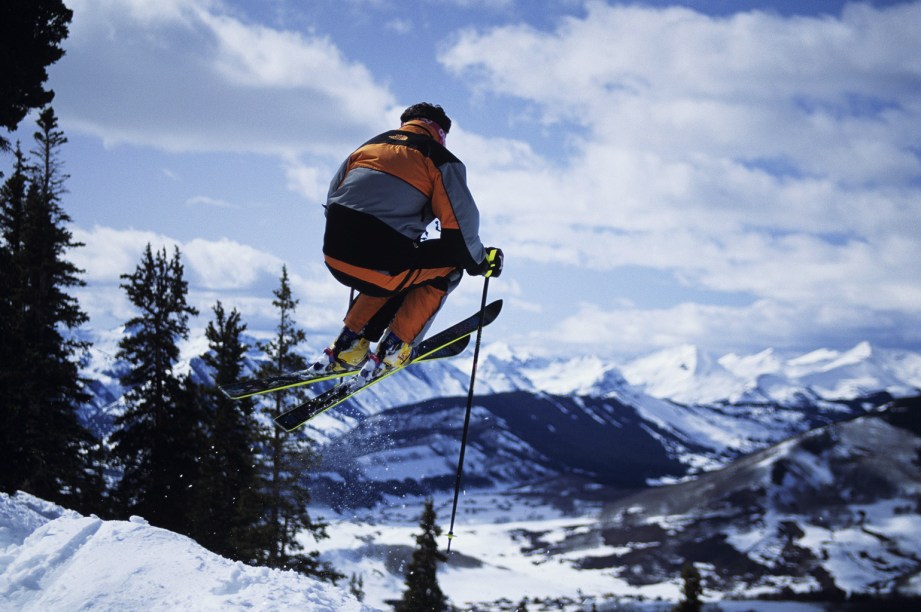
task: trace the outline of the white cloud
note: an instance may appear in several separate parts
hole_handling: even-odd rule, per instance
[[[279,273],[283,264],[277,257],[254,248],[225,238],[217,241],[196,238],[186,243],[182,250],[190,268],[197,276],[202,287],[214,289],[241,289],[249,287],[264,274],[274,274]]]
[[[719,353],[734,351],[745,353],[767,347],[799,349],[803,347],[837,346],[843,337],[863,337],[875,328],[875,341],[883,346],[899,346],[907,342],[918,343],[921,336],[921,316],[909,316],[890,311],[880,311],[831,303],[798,305],[772,300],[759,300],[747,306],[733,306],[684,303],[668,308],[646,309],[625,307],[606,309],[590,304],[581,304],[576,313],[560,322],[557,327],[534,335],[522,343],[532,342],[537,347],[553,346],[556,352],[567,344],[575,349],[589,347],[600,353],[614,351],[621,355],[640,354],[658,348],[665,348],[688,343]]]
[[[118,284],[120,275],[132,273],[137,267],[145,248],[149,243],[154,251],[166,247],[169,254],[178,244],[175,240],[155,232],[131,229],[125,230],[117,230],[112,228],[96,226],[91,230],[75,227],[71,228],[75,241],[83,243],[83,247],[73,249],[68,255],[69,259],[79,268],[85,271],[83,278],[89,283]]]
[[[597,272],[601,284],[624,267],[655,269],[657,278],[677,279],[671,305],[649,310],[619,302],[620,293],[601,305],[587,306],[554,332],[556,341],[596,320],[611,341],[641,348],[642,344],[742,342],[766,346],[833,333],[891,332],[916,321],[921,303],[921,217],[917,208],[921,198],[921,63],[921,2],[880,8],[852,4],[838,17],[786,17],[754,11],[715,18],[687,9],[587,2],[585,17],[562,17],[550,31],[517,25],[452,34],[439,60],[474,93],[472,106],[489,107],[491,126],[507,111],[516,134],[529,121],[535,135],[526,142],[505,136],[499,128],[484,137],[456,125],[448,144],[468,164],[470,184],[483,213],[483,241],[505,248],[509,264],[536,274],[543,264],[563,264]],[[347,54],[364,52],[308,30],[273,29],[247,21],[221,0],[74,0],[75,16],[66,56],[51,69],[63,128],[95,135],[112,145],[130,143],[173,151],[257,152],[279,159],[288,188],[313,202],[322,201],[335,165],[359,142],[394,123],[396,103],[388,87],[366,68],[390,60],[385,56],[361,65]],[[226,297],[265,321],[271,319],[271,295],[283,261],[269,252],[302,253],[303,236],[294,231],[259,249],[228,239],[181,243],[197,304]],[[169,233],[98,227],[75,236],[91,246],[73,252],[95,289],[117,287],[118,274],[133,271],[145,244],[173,246]],[[307,320],[337,324],[348,293],[321,266],[297,263],[288,266]],[[498,283],[522,312],[558,312],[526,286],[516,287],[513,270]],[[225,206],[209,186],[196,185],[178,198],[192,206]],[[174,183],[190,183],[197,169],[179,157],[160,163]],[[465,311],[479,300],[478,283],[466,282],[447,306]],[[692,304],[695,294],[717,302],[721,292],[752,301],[748,307]],[[93,292],[95,308],[124,308]],[[462,3],[508,9],[506,1]],[[290,208],[265,217],[290,219]]]
[[[770,334],[805,333],[793,320],[811,321],[824,303],[886,323],[889,311],[916,318],[921,300],[921,218],[918,214],[921,170],[921,63],[907,59],[921,56],[921,2],[880,9],[850,4],[839,17],[785,17],[756,11],[715,18],[684,8],[655,8],[588,2],[586,18],[565,17],[552,32],[519,25],[461,32],[439,56],[443,64],[484,96],[518,99],[538,110],[543,129],[554,130],[566,145],[563,165],[541,159],[520,144],[496,140],[485,147],[464,140],[478,154],[491,145],[491,156],[466,155],[487,218],[483,225],[502,237],[510,256],[608,270],[623,266],[643,266],[670,272],[693,288],[754,295],[756,307],[744,309],[688,304],[660,311],[627,310],[584,312],[609,317],[620,341],[643,343],[642,335],[661,334],[655,343],[717,337],[725,329],[751,330],[764,318],[777,325]]]
[[[330,182],[334,170],[327,165],[318,165],[303,162],[296,158],[288,156],[284,164],[288,188],[292,191],[301,195],[311,202],[325,202]]]
[[[201,196],[194,196],[185,201],[187,206],[202,206],[218,208],[232,208],[236,207],[225,200],[208,196],[199,195]]]
[[[97,226],[89,230],[73,227],[74,238],[86,246],[74,249],[68,254],[69,260],[85,271],[82,276],[88,286],[73,292],[96,325],[109,328],[121,324],[135,313],[122,288],[120,275],[134,273],[148,242],[155,252],[165,247],[170,257],[175,247],[179,247],[189,287],[188,301],[199,310],[200,316],[207,320],[212,316],[211,307],[219,299],[229,308],[237,308],[253,325],[254,330],[272,329],[277,312],[272,304],[273,292],[277,287],[284,261],[270,253],[229,239],[209,240],[197,238],[184,243],[164,235],[130,229],[124,230]],[[301,302],[297,312],[298,321],[304,326],[327,331],[341,324],[348,298],[348,289],[336,282],[321,264],[313,264],[295,270],[290,264],[288,270],[293,293]]]
[[[80,307],[90,318],[92,327],[96,330],[116,329],[125,324],[136,312],[124,291],[115,285],[99,285],[91,282],[87,287],[80,288],[73,290],[73,296],[79,301]]]
[[[376,83],[366,67],[347,59],[328,38],[292,31],[277,30],[239,20],[225,12],[218,1],[200,0],[154,3],[137,0],[73,0],[75,14],[64,58],[52,68],[57,96],[56,105],[64,127],[96,135],[111,144],[128,143],[153,146],[172,151],[223,151],[292,154],[304,152],[339,155],[379,127],[394,101],[387,88]]]
[[[406,35],[411,34],[413,27],[412,22],[406,19],[399,18],[395,18],[387,21],[385,24],[386,29],[400,35]]]

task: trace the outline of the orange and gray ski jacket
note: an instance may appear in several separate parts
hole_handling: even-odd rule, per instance
[[[438,142],[437,137],[425,121],[415,120],[406,123],[399,129],[383,133],[363,144],[345,160],[331,182],[326,203],[326,226],[323,249],[326,262],[333,272],[354,266],[393,275],[412,269],[449,267],[474,269],[485,260],[485,249],[479,237],[479,212],[466,183],[466,172],[464,164]],[[436,217],[440,223],[440,239],[420,241],[426,229]]]

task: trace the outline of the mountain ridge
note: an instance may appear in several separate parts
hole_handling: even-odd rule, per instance
[[[848,351],[821,350],[787,357],[772,349],[748,356],[712,356],[689,344],[670,351],[660,351],[625,364],[586,355],[553,360],[519,353],[502,343],[482,346],[476,384],[474,425],[469,452],[497,459],[465,467],[465,478],[482,486],[518,487],[538,479],[600,482],[620,490],[675,482],[725,465],[732,460],[813,428],[863,414],[895,398],[921,393],[921,354],[877,349],[864,342]],[[469,349],[463,356],[413,366],[311,421],[302,431],[319,443],[326,459],[323,473],[331,493],[343,478],[357,479],[375,492],[368,500],[408,490],[449,488],[462,423],[456,419],[464,413],[472,359]],[[118,376],[125,366],[112,357],[116,351],[99,347],[85,374],[92,382],[96,403],[85,410],[85,420],[105,436],[122,407]],[[211,384],[209,371],[197,354],[207,347],[198,337],[186,342],[177,371],[190,373],[201,384]],[[413,478],[405,466],[426,463],[439,466],[438,474]],[[388,456],[395,472],[408,472],[401,478],[382,477],[375,469]],[[246,375],[256,372],[263,356],[252,347],[246,355]],[[421,409],[432,423],[430,431],[420,432],[414,420]],[[331,504],[352,503],[333,496]],[[636,466],[627,476],[621,465]],[[610,440],[618,440],[618,448],[609,450]],[[318,391],[330,385],[320,382]],[[606,461],[594,461],[592,453]]]
[[[831,601],[852,593],[916,592],[910,585],[921,576],[919,500],[921,496],[921,398],[912,398],[894,402],[884,410],[821,427],[744,457],[730,465],[686,482],[643,491],[608,504],[595,526],[557,544],[558,552],[586,568],[611,568],[632,586],[664,581],[681,569],[678,560],[690,558],[704,567],[705,584],[731,598],[769,590],[819,594]]]

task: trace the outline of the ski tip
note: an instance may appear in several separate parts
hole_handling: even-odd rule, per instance
[[[246,395],[241,394],[241,392],[232,389],[228,389],[218,386],[219,389],[226,398],[233,400],[237,400],[246,397]]]
[[[484,324],[490,323],[496,319],[502,310],[503,302],[502,298],[489,303],[482,312],[482,315],[484,319]]]

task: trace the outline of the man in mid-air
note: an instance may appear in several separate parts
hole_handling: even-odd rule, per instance
[[[440,106],[420,102],[407,108],[401,115],[401,127],[378,135],[361,146],[345,160],[331,182],[326,204],[326,224],[323,248],[325,263],[336,279],[359,292],[347,311],[341,333],[312,367],[319,372],[361,368],[361,376],[374,377],[387,368],[401,367],[413,358],[413,347],[421,341],[448,294],[458,285],[465,270],[472,275],[499,276],[504,262],[501,249],[484,247],[479,237],[479,212],[466,183],[466,168],[444,145],[452,122]],[[440,238],[425,240],[426,230],[435,219],[440,225]],[[380,341],[374,353],[370,343]]]

